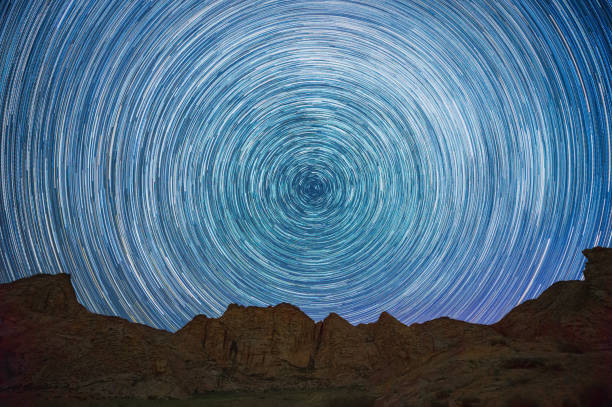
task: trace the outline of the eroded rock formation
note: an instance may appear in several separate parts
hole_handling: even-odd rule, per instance
[[[198,316],[174,334],[117,318],[90,313],[78,303],[68,275],[39,275],[0,286],[0,402],[18,404],[32,400],[59,397],[101,398],[135,397],[140,398],[161,397],[182,398],[217,390],[299,389],[361,386],[376,394],[378,405],[466,406],[471,405],[531,405],[552,406],[607,405],[612,380],[612,249],[597,248],[583,251],[587,259],[584,281],[565,281],[554,284],[538,298],[519,305],[496,324],[489,326],[442,318],[407,327],[385,312],[376,323],[353,326],[335,313],[316,323],[299,309],[286,303],[267,308],[230,305],[219,319]]]

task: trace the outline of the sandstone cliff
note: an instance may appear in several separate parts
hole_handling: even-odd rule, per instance
[[[174,334],[117,318],[92,314],[79,304],[67,275],[40,275],[0,286],[0,403],[21,405],[29,401],[59,397],[82,398],[183,398],[219,390],[306,389],[360,386],[377,395],[377,405],[474,406],[493,405],[589,406],[608,405],[612,379],[612,249],[596,248],[586,251],[585,281],[556,282],[538,298],[519,305],[500,321],[492,326],[472,324],[447,318],[406,326],[384,312],[376,323],[353,326],[335,313],[316,323],[296,307],[285,303],[265,308],[230,305],[220,318],[198,316]]]

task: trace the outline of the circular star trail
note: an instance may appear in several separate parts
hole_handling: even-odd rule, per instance
[[[608,1],[280,1],[16,1],[0,5],[0,278],[4,282],[42,272],[71,274],[80,301],[92,311],[120,316],[174,331],[199,312],[218,317],[230,302],[261,306],[290,301],[318,320],[333,310],[354,323],[374,321],[384,309],[408,324],[444,315],[475,322],[493,322],[518,303],[535,296],[557,280],[580,278],[584,247],[612,245],[612,71],[612,11]]]

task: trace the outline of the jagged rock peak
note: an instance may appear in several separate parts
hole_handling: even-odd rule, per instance
[[[589,263],[599,263],[610,260],[612,257],[612,248],[597,246],[592,248],[586,249],[582,252],[587,259],[588,259]]]
[[[231,311],[234,310],[239,310],[247,308],[246,306],[234,303],[230,303],[227,307],[225,312]]]
[[[345,321],[344,320],[344,319],[336,313],[335,312],[331,312],[324,320],[335,320],[337,319]]]
[[[588,281],[601,278],[608,279],[612,276],[612,248],[595,247],[591,249],[587,249],[582,252],[587,259],[583,273],[586,281]]]
[[[273,306],[269,306],[268,308],[272,308],[278,310],[292,310],[296,311],[303,312],[300,308],[294,305],[287,302],[282,302],[278,304]]]
[[[380,315],[377,321],[378,324],[403,324],[398,320],[386,311],[383,311]]]
[[[332,312],[321,322],[326,325],[344,325],[351,326],[352,328],[353,325],[336,313]]]
[[[191,326],[196,326],[204,324],[210,319],[206,315],[200,314],[198,314],[189,321],[181,330]]]

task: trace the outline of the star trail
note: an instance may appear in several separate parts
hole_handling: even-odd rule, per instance
[[[289,301],[317,320],[334,311],[354,323],[374,321],[385,310],[407,324],[443,316],[484,323],[496,321],[518,303],[535,296],[556,281],[581,278],[582,248],[612,245],[612,9],[610,1],[279,1],[59,1],[17,0],[0,4],[0,281],[6,282],[38,273],[70,273],[79,300],[90,310],[174,331],[198,313],[218,317],[230,303],[264,306]]]

